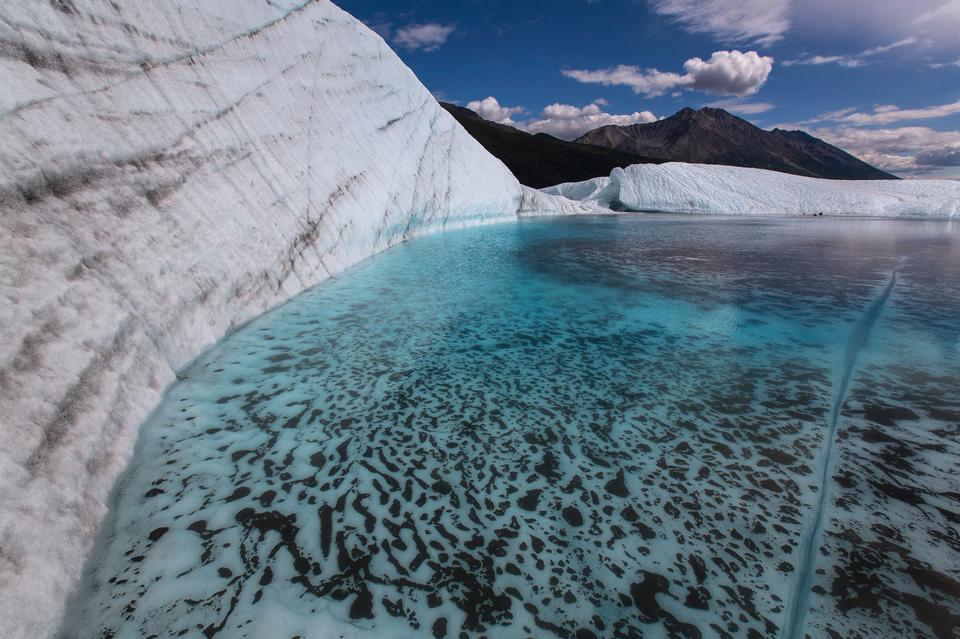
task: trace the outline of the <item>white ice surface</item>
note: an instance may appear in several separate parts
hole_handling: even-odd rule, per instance
[[[6,638],[50,636],[97,532],[113,482],[128,460],[138,427],[182,366],[237,325],[372,254],[416,234],[526,214],[584,210],[566,200],[553,210],[550,198],[525,189],[451,118],[379,37],[328,1],[243,2],[170,0],[0,2],[0,355],[0,625]]]
[[[614,170],[609,178],[597,178],[583,182],[562,184],[542,190],[547,193],[601,206],[637,211],[656,211],[678,213],[748,215],[812,215],[816,214],[876,217],[948,218],[960,216],[960,181],[935,180],[867,181],[846,181],[815,179],[758,169],[683,163],[668,163],[659,165],[637,165]]]

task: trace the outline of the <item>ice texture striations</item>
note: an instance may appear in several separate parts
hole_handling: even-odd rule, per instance
[[[759,169],[680,163],[668,163],[660,165],[635,165],[622,169],[615,169],[608,178],[596,178],[583,182],[563,184],[543,189],[545,193],[623,210],[703,214],[758,215],[845,215],[873,217],[948,218],[960,216],[960,181],[938,180],[907,180],[845,181],[810,178]]]
[[[3,3],[0,9],[0,317],[0,622],[5,637],[41,637],[50,635],[96,534],[110,487],[129,459],[137,428],[181,368],[230,329],[371,254],[419,233],[517,216],[525,192],[508,171],[457,125],[378,36],[328,1],[227,2],[58,0]],[[549,206],[549,198],[533,193],[536,206]]]

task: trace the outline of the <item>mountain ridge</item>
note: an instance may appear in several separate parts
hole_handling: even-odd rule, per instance
[[[614,169],[640,163],[659,163],[663,161],[600,146],[565,141],[544,133],[531,133],[506,125],[486,120],[470,109],[441,101],[441,105],[489,152],[502,161],[522,184],[536,189],[567,182],[576,182],[600,176],[606,176]]]
[[[595,145],[666,161],[724,165],[766,169],[801,176],[831,179],[900,179],[879,169],[840,149],[802,131],[789,131],[777,128],[771,131],[764,130],[722,109],[706,107],[697,110],[687,107],[669,117],[656,122],[621,126],[609,125],[592,130],[576,139],[575,143]]]

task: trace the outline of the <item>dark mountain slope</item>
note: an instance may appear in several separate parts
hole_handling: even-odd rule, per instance
[[[509,126],[485,120],[471,110],[441,101],[442,106],[456,118],[461,125],[493,155],[500,159],[513,173],[522,184],[535,188],[540,188],[566,182],[574,182],[607,175],[616,167],[625,167],[633,164],[663,161],[603,147],[564,141],[543,133],[531,134]]]
[[[697,111],[685,108],[673,116],[653,123],[624,126],[607,126],[596,129],[578,138],[577,143],[603,146],[624,152],[670,161],[718,164],[767,169],[804,176],[834,179],[898,179],[892,175],[870,165],[832,145],[799,131],[763,130],[721,109],[704,108]]]

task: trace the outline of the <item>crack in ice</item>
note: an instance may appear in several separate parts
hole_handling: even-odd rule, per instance
[[[841,377],[830,412],[824,449],[820,483],[819,497],[814,508],[814,516],[807,539],[802,543],[797,573],[798,583],[787,609],[787,622],[783,628],[783,639],[802,639],[809,606],[809,600],[816,563],[815,552],[819,547],[828,499],[828,484],[834,442],[841,409],[844,404],[859,354],[867,347],[872,330],[892,292],[901,266],[897,265],[893,271],[888,282],[881,293],[866,309],[854,328],[847,345]]]

